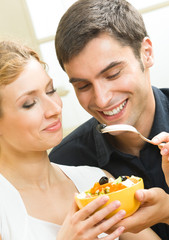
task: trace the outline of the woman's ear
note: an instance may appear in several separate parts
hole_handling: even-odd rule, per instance
[[[153,66],[154,62],[154,56],[153,52],[152,43],[149,37],[145,37],[142,42],[141,51],[142,59],[145,67],[149,68],[149,67]]]

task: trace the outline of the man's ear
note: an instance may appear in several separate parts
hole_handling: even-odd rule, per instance
[[[154,62],[154,56],[153,52],[152,43],[149,37],[145,37],[142,42],[141,50],[141,54],[143,62],[145,67],[149,68],[149,67],[153,66]]]

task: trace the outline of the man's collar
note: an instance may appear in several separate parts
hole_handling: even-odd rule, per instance
[[[153,87],[153,91],[155,98],[156,105],[155,110],[155,114],[153,123],[152,128],[150,132],[149,138],[151,139],[152,138],[159,133],[163,131],[169,132],[169,129],[168,118],[164,117],[167,114],[169,117],[169,109],[168,104],[169,100],[169,89],[165,89],[164,91],[157,88]],[[104,134],[99,133],[96,129],[98,122],[96,119],[93,128],[93,133],[95,141],[96,147],[97,158],[99,167],[103,167],[105,165],[110,161],[110,158],[111,154],[116,150],[109,143],[106,139]],[[166,100],[166,95],[167,95],[168,100]]]
[[[156,135],[163,131],[169,132],[169,128],[168,119],[166,116],[169,116],[169,105],[168,107],[169,99],[169,89],[159,89],[155,87],[153,87],[153,91],[155,99],[155,112],[154,119],[151,131],[149,137],[150,139],[154,137]]]

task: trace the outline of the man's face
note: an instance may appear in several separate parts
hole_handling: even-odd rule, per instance
[[[106,34],[102,34],[96,38],[92,39],[79,54],[64,65],[66,71],[75,90],[78,99],[83,108],[90,114],[94,116],[100,123],[104,123],[108,125],[115,124],[126,124],[137,125],[137,121],[142,118],[145,119],[150,113],[151,105],[152,101],[151,86],[149,78],[149,68],[153,63],[146,59],[152,59],[149,42],[144,43],[141,49],[141,57],[140,62],[135,56],[131,48],[129,47],[123,47],[115,40]]]

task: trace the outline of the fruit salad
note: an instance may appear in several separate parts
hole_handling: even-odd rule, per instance
[[[89,198],[97,196],[114,192],[127,188],[128,188],[134,185],[140,181],[141,181],[141,178],[137,177],[132,175],[133,176],[120,176],[116,179],[110,178],[109,179],[106,177],[105,176],[100,179],[98,183],[97,181],[92,188],[84,192],[82,192],[76,197],[81,198]]]

